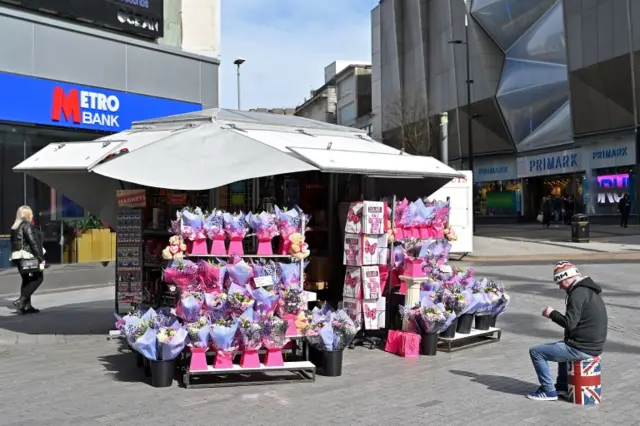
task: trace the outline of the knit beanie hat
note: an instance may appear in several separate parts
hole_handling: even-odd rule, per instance
[[[565,261],[560,261],[555,265],[553,274],[553,278],[555,283],[559,283],[559,282],[570,278],[580,274],[578,270],[572,263]]]

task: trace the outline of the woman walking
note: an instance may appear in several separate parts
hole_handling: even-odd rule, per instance
[[[31,298],[34,293],[43,282],[43,273],[45,265],[43,243],[43,235],[33,224],[33,212],[29,206],[21,206],[17,211],[15,221],[11,228],[11,236],[12,252],[11,259],[13,263],[18,269],[22,280],[20,297],[12,303],[20,314],[38,313],[40,311],[31,305]]]
[[[552,197],[543,197],[541,208],[541,212],[543,216],[543,221],[542,223],[543,227],[549,228],[553,212],[553,208],[552,203],[550,199]]]

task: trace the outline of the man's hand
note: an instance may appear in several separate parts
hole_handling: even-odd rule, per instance
[[[550,307],[548,307],[542,311],[542,316],[548,318],[554,310],[554,308]]]

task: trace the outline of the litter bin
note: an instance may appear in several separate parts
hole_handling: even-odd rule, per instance
[[[589,242],[590,230],[589,217],[584,214],[577,214],[571,217],[571,242]]]
[[[9,236],[4,235],[0,235],[0,269],[11,268],[10,256],[11,258],[11,244]]]

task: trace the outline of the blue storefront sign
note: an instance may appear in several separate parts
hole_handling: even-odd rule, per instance
[[[0,120],[6,121],[55,126],[110,132],[118,132],[129,129],[134,121],[156,118],[201,110],[203,106],[199,104],[73,84],[13,74],[0,73],[0,86],[3,96],[0,106]]]
[[[496,159],[485,161],[478,161],[479,164],[474,167],[474,182],[480,182],[503,181],[516,179],[516,166],[515,159]]]
[[[525,157],[519,157],[517,160],[517,173],[519,178],[546,175],[556,175],[576,172],[584,169],[582,157],[582,152],[577,150],[567,150],[564,151]]]

